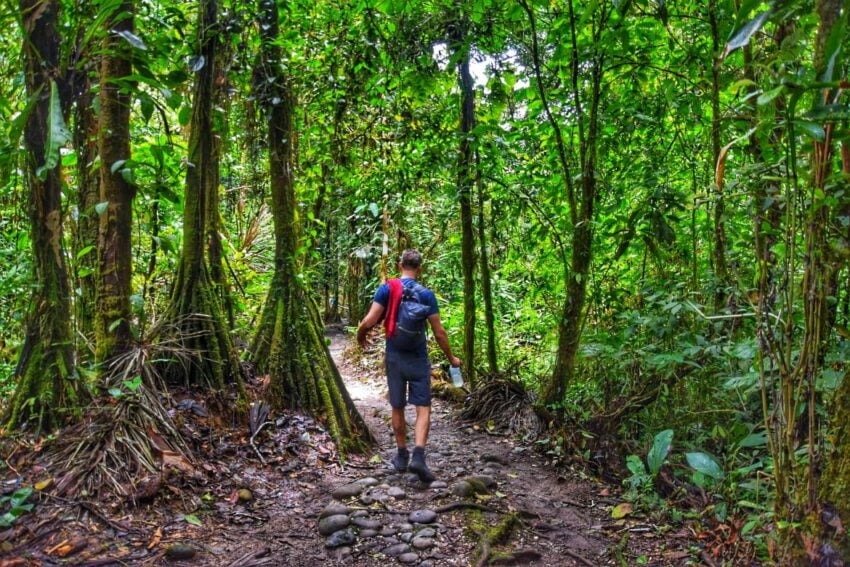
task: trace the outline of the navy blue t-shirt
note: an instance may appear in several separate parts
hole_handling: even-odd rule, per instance
[[[428,314],[430,316],[439,313],[439,310],[435,294],[429,289],[424,287],[419,293],[419,298],[421,303],[430,307]],[[386,309],[389,301],[389,285],[385,283],[379,286],[374,296],[373,301],[381,305]],[[400,278],[403,285],[415,282],[415,278]],[[416,352],[421,355],[427,355],[427,345],[423,344],[421,350]],[[388,344],[386,348],[390,349],[392,345]]]

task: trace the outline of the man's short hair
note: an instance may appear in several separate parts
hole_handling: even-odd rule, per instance
[[[406,249],[402,254],[400,262],[403,268],[414,269],[418,269],[421,265],[422,261],[422,257],[421,253],[417,250],[413,249]]]

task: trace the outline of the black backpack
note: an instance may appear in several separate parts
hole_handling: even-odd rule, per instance
[[[388,339],[387,343],[399,351],[413,351],[418,349],[427,342],[425,324],[430,311],[430,306],[421,302],[421,294],[426,288],[414,281],[403,284],[402,298],[398,308],[396,329],[392,338]]]

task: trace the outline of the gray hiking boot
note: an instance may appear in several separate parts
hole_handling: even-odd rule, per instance
[[[425,455],[424,448],[420,447],[415,447],[413,453],[408,469],[417,475],[420,481],[424,483],[432,483],[436,478],[430,470],[425,462]]]
[[[392,458],[391,462],[396,472],[405,472],[408,468],[408,464],[410,457],[409,450],[405,447],[406,448],[398,448],[397,454]]]

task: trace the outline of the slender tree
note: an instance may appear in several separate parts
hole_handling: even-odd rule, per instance
[[[475,242],[472,202],[472,197],[475,178],[475,166],[472,133],[475,126],[474,84],[470,71],[470,55],[471,47],[468,40],[465,20],[462,15],[455,24],[452,40],[454,50],[459,53],[457,73],[460,92],[460,116],[459,125],[460,141],[458,153],[457,180],[461,228],[461,245],[464,286],[463,304],[464,308],[464,357],[465,371],[471,384],[475,385],[475,334],[476,312],[475,289]]]
[[[278,42],[280,23],[276,0],[259,0],[258,9],[262,43],[259,66],[255,77],[257,93],[267,120],[269,165],[275,238],[275,271],[251,351],[251,357],[261,371],[270,373],[271,378],[270,393],[272,405],[277,408],[296,407],[312,411],[323,416],[330,432],[344,452],[363,450],[374,441],[368,428],[350,398],[324,341],[318,308],[306,290],[299,274],[297,204],[294,183],[294,163],[293,98],[283,67],[283,54]]]
[[[59,1],[52,0],[21,0],[19,7],[23,32],[24,75],[27,95],[34,101],[23,133],[27,151],[26,178],[29,191],[28,205],[33,257],[33,275],[34,287],[25,325],[25,337],[15,371],[17,382],[6,419],[11,427],[30,422],[38,429],[50,429],[60,424],[66,416],[64,412],[79,405],[84,394],[83,381],[76,379],[71,336],[69,286],[63,241],[63,223],[61,199],[62,182],[59,165],[59,148],[71,138],[65,125],[64,112],[68,105],[63,105],[56,79],[60,77],[60,34],[58,24]]]
[[[126,79],[132,73],[131,46],[121,35],[133,32],[133,2],[124,0],[105,22],[104,54],[101,61],[99,131],[98,144],[101,160],[100,201],[105,204],[105,210],[100,214],[95,327],[96,333],[96,360],[103,364],[100,370],[108,372],[107,361],[127,350],[132,343],[130,297],[132,289],[132,204],[137,189],[128,179],[129,170],[124,167],[130,158],[130,121],[131,99]]]

